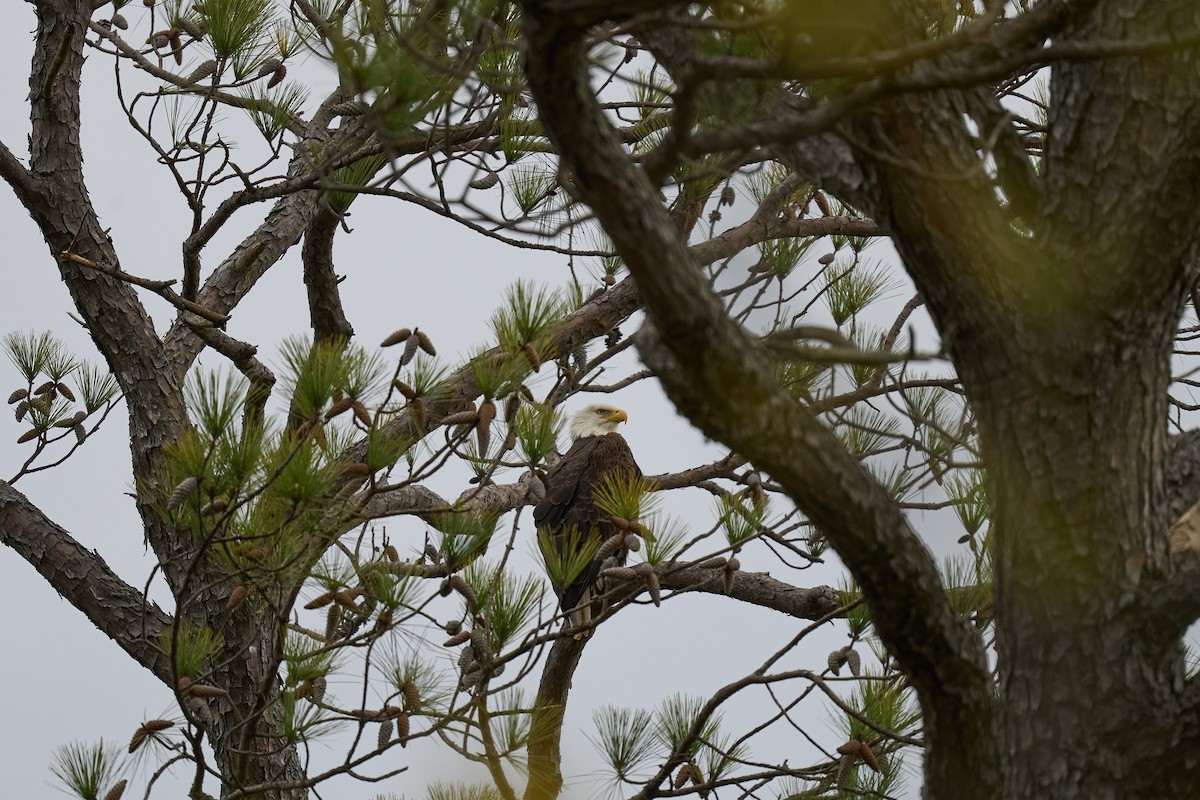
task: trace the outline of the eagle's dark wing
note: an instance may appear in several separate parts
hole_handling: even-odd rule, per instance
[[[608,515],[594,505],[593,494],[611,473],[623,473],[641,477],[641,472],[626,441],[619,434],[611,433],[607,435],[577,439],[548,477],[547,495],[534,509],[535,524],[550,531],[560,552],[570,544],[570,535],[573,530],[578,532],[578,543],[593,539],[603,541],[618,532]],[[568,587],[556,586],[563,610],[570,611],[579,606],[599,577],[600,563],[592,562]],[[620,547],[616,555],[622,562],[626,552]]]

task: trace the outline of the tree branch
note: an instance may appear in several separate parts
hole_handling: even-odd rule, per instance
[[[547,129],[584,200],[593,210],[631,270],[656,330],[644,328],[639,346],[644,362],[656,371],[676,406],[708,435],[722,441],[770,473],[825,532],[862,587],[878,631],[918,689],[930,730],[956,731],[961,745],[930,756],[985,792],[999,784],[996,775],[980,775],[981,764],[994,763],[987,755],[992,744],[992,682],[981,639],[949,606],[934,561],[887,492],[844,450],[834,435],[777,384],[774,365],[742,328],[729,319],[693,266],[684,244],[659,201],[657,189],[632,165],[592,95],[586,78],[583,39],[562,28],[544,4],[528,1],[523,20],[528,39],[526,73]],[[962,753],[971,753],[970,766],[953,764]]]
[[[0,540],[32,565],[60,595],[84,614],[97,628],[115,642],[138,663],[166,683],[170,684],[172,668],[169,660],[158,648],[159,634],[173,623],[173,619],[114,573],[97,553],[87,550],[59,526],[50,520],[22,494],[6,482],[0,481]]]

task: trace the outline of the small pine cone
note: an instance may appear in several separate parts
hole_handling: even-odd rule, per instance
[[[697,566],[702,569],[723,569],[726,564],[726,559],[722,557],[714,557],[698,564]]]
[[[873,750],[866,742],[856,739],[852,739],[850,743],[854,748],[855,754],[863,760],[869,768],[876,772],[881,772],[880,764]]]
[[[492,188],[499,182],[500,178],[498,174],[490,171],[488,174],[474,180],[469,183],[470,188],[478,190],[484,190]]]
[[[394,545],[389,544],[384,546],[383,551],[387,560],[392,563],[397,563],[399,560],[398,552]]]
[[[228,696],[228,692],[224,689],[206,684],[193,684],[190,688],[188,693],[192,696],[199,698],[211,698],[224,697]]]
[[[372,419],[365,405],[359,401],[353,400],[351,406],[355,417],[365,428],[370,428],[372,424]]]
[[[319,676],[311,681],[310,701],[314,704],[321,704],[324,698],[327,690],[327,679],[323,676]]]
[[[479,603],[478,597],[474,591],[460,575],[455,574],[449,577],[450,584],[458,593],[462,595],[471,606],[478,607]]]
[[[639,577],[638,572],[632,568],[628,567],[615,567],[604,569],[600,572],[603,577],[623,582],[631,581]]]
[[[424,429],[426,421],[427,411],[424,401],[419,396],[409,403],[409,410],[411,418],[415,425],[420,429]]]
[[[170,37],[169,30],[163,30],[152,34],[145,42],[150,45],[155,49],[162,49],[166,47],[170,44]]]
[[[27,389],[17,389],[9,397],[7,402],[11,405],[28,397],[28,393]]]
[[[58,392],[60,394],[68,400],[72,402],[76,402],[76,397],[67,385],[61,382],[57,382],[55,385]]]
[[[404,396],[406,400],[411,401],[415,400],[418,396],[415,390],[408,384],[397,379],[393,381],[393,386]]]
[[[729,571],[736,571],[740,569],[740,561],[734,556],[730,556],[726,564],[726,569]]]
[[[391,740],[394,726],[392,719],[384,719],[380,724],[377,740],[377,748],[383,750]]]
[[[401,691],[407,707],[410,712],[415,713],[419,712],[422,707],[420,697],[416,685],[411,681],[407,681],[401,687]]]
[[[87,432],[83,425],[80,424],[73,426],[72,431],[75,434],[78,444],[82,444],[87,437]]]
[[[422,350],[431,356],[436,357],[437,353],[429,337],[422,331],[415,329],[414,334],[420,348]]]
[[[415,337],[409,337],[405,343],[405,347],[399,362],[401,366],[407,365],[415,356],[419,346],[419,340]]]
[[[185,16],[181,16],[176,23],[179,28],[194,39],[201,39],[206,35],[207,30],[203,22],[195,18]]]
[[[226,608],[227,611],[232,611],[242,604],[247,595],[247,590],[246,586],[242,584],[238,584],[232,591],[227,599]]]
[[[150,732],[143,726],[139,726],[130,740],[128,747],[128,753],[133,753],[144,743]]]
[[[179,693],[186,694],[190,689],[193,683],[192,679],[188,676],[185,675],[180,677],[177,683],[177,689]]]
[[[845,648],[841,648],[833,651],[828,655],[827,662],[827,667],[833,675],[840,676],[840,668],[846,663]]]
[[[827,199],[822,192],[816,191],[814,194],[814,200],[824,216],[832,216],[832,209]]]
[[[304,699],[310,697],[312,690],[312,682],[307,680],[306,680],[299,684],[294,693],[295,697],[298,699]]]
[[[195,476],[190,476],[181,481],[172,492],[168,500],[167,509],[172,510],[182,505],[198,488],[200,481],[199,477]]]
[[[489,640],[485,632],[479,629],[473,629],[469,634],[471,645],[477,660],[486,662],[490,660],[492,654]]]
[[[395,719],[395,723],[398,737],[402,747],[406,747],[407,741],[410,734],[410,721],[409,716],[405,713],[401,712]]]
[[[482,457],[486,455],[490,447],[491,437],[491,423],[482,419],[476,424],[477,447],[479,455]]]
[[[451,619],[445,624],[444,629],[448,635],[457,635],[462,629],[462,625],[460,621]]]
[[[363,104],[357,101],[347,101],[334,104],[330,107],[330,111],[336,116],[349,117],[360,116],[365,112],[367,107]]]
[[[646,585],[652,601],[657,608],[661,605],[661,588],[659,579],[657,573],[653,572],[646,575]]]
[[[514,392],[506,398],[504,410],[504,420],[506,424],[511,425],[514,421],[520,406],[520,395]]]
[[[611,273],[606,273],[602,276],[602,281],[606,287],[612,287],[616,282],[616,277]]]
[[[731,568],[729,563],[727,563],[723,574],[723,590],[726,595],[732,594],[736,570]]]
[[[839,761],[836,782],[839,789],[844,789],[850,777],[857,759],[855,756],[843,754],[843,757]]]
[[[631,552],[638,552],[641,548],[641,539],[636,535],[631,533],[624,537],[624,547]]]
[[[185,79],[185,83],[190,84],[194,84],[215,74],[217,69],[217,63],[215,59],[210,59],[198,65]]]
[[[471,637],[471,633],[467,631],[459,631],[446,641],[445,641],[443,646],[449,648],[458,646],[468,641]]]
[[[71,428],[79,424],[86,419],[87,415],[86,411],[79,411],[71,417],[61,420],[55,423],[54,427],[59,428]]]
[[[282,70],[284,77],[286,74],[286,69],[280,59],[276,58],[270,58],[263,63],[256,74],[256,80],[271,75],[271,80],[278,84],[277,77],[281,80],[280,73]],[[269,83],[267,88],[272,88],[275,83]]]
[[[732,186],[727,185],[721,190],[719,201],[719,205],[724,206],[732,206],[736,200],[736,193]]]
[[[655,572],[654,567],[651,563],[642,562],[635,565],[632,569],[634,570],[635,574],[643,578]]]
[[[441,420],[441,425],[454,426],[469,426],[474,427],[479,419],[479,413],[473,410],[465,410],[448,415]]]
[[[155,6],[157,0],[143,0],[143,6],[151,8]]]
[[[835,259],[835,254],[831,253],[826,253],[821,256],[817,261],[823,266],[827,266],[831,264]]]
[[[332,592],[325,592],[323,593],[307,603],[304,607],[307,610],[315,610],[326,606],[333,602],[334,596]]]
[[[478,414],[480,423],[486,422],[489,424],[496,418],[497,414],[496,406],[493,400],[486,397],[479,407]]]
[[[405,341],[412,335],[412,331],[407,328],[402,328],[393,332],[382,341],[381,347],[390,347]]]
[[[632,534],[641,535],[643,534],[643,529],[640,523],[636,520],[630,520],[629,523],[628,529]]]
[[[145,721],[142,726],[146,730],[152,732],[156,732],[168,729],[175,726],[175,722],[167,719],[152,719],[154,720]]]
[[[844,650],[847,664],[853,676],[859,677],[861,673],[861,656],[851,647],[847,646]]]
[[[333,402],[327,411],[324,416],[324,420],[328,421],[352,408],[355,401],[347,396]]]
[[[171,34],[168,38],[168,42],[175,61],[177,65],[182,65],[183,60],[182,49],[182,43],[179,28],[171,28]]]
[[[333,593],[333,598],[334,602],[346,609],[352,611],[356,611],[360,609],[355,601],[356,593],[349,590],[342,590],[337,592]]]
[[[673,780],[672,789],[678,789],[684,786],[689,780],[691,776],[691,763],[684,763],[678,770]]]
[[[342,616],[342,611],[340,607],[336,605],[331,605],[327,614],[326,624],[324,634],[327,642],[333,641],[340,625]]]
[[[531,344],[527,343],[522,347],[521,352],[528,362],[533,372],[539,372],[541,365],[541,359],[535,348]]]
[[[506,434],[502,444],[502,451],[507,452],[512,450],[515,448],[517,441],[517,436],[515,430],[509,429]]]
[[[122,30],[126,30],[130,27],[128,22],[120,13],[114,13],[111,18],[112,25],[117,28]]]
[[[601,544],[596,553],[595,560],[603,561],[615,552],[625,541],[625,534],[618,532],[607,539]]]
[[[613,348],[623,339],[623,334],[619,328],[614,328],[605,336],[605,346],[608,350]]]
[[[127,779],[122,779],[115,784],[114,784],[104,796],[104,800],[119,800],[123,795],[127,785]]]
[[[23,444],[36,438],[42,432],[37,428],[33,428],[21,435],[17,440],[17,444]]]
[[[625,532],[630,530],[630,520],[617,516],[612,516],[610,519],[614,526],[620,531]]]
[[[471,669],[476,660],[475,655],[474,647],[464,647],[460,652],[458,659],[458,665],[460,672],[465,673]]]

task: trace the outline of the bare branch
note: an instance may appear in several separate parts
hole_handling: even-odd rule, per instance
[[[62,528],[50,520],[22,494],[6,482],[0,481],[0,540],[32,565],[60,595],[78,609],[101,631],[115,642],[138,663],[166,683],[171,682],[172,666],[158,646],[159,634],[173,623],[170,617],[112,571],[98,554],[83,547]]]

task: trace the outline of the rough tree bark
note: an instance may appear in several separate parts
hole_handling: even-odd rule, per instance
[[[630,268],[651,318],[638,346],[682,414],[771,474],[824,530],[861,584],[878,630],[919,691],[926,727],[925,793],[930,797],[1183,797],[1200,785],[1195,678],[1185,683],[1179,634],[1196,616],[1195,603],[1162,602],[1195,573],[1195,552],[1167,555],[1166,398],[1172,341],[1186,291],[1196,281],[1196,139],[1195,74],[1185,56],[1102,58],[1054,63],[1048,141],[1042,173],[1013,175],[1002,161],[999,180],[1013,203],[1002,207],[967,118],[985,132],[997,121],[989,89],[975,81],[896,92],[847,113],[834,131],[807,145],[747,124],[799,163],[818,151],[826,161],[812,177],[833,176],[827,188],[857,203],[893,236],[905,266],[922,292],[979,421],[995,512],[999,684],[994,690],[979,637],[949,613],[929,554],[879,487],[776,383],[762,346],[728,318],[696,273],[648,175],[632,166],[589,88],[583,55],[589,25],[624,17],[619,7],[527,1],[527,73],[545,122],[582,199],[593,209]],[[1144,40],[1174,26],[1197,30],[1190,4],[1045,3],[1035,32],[1072,45]],[[988,39],[1015,45],[1028,37],[1027,20]],[[898,11],[880,30],[913,30],[913,19]],[[1115,215],[1132,206],[1148,212],[1119,225]],[[675,76],[685,92],[696,90],[683,70]],[[776,107],[775,119],[797,115]]]

